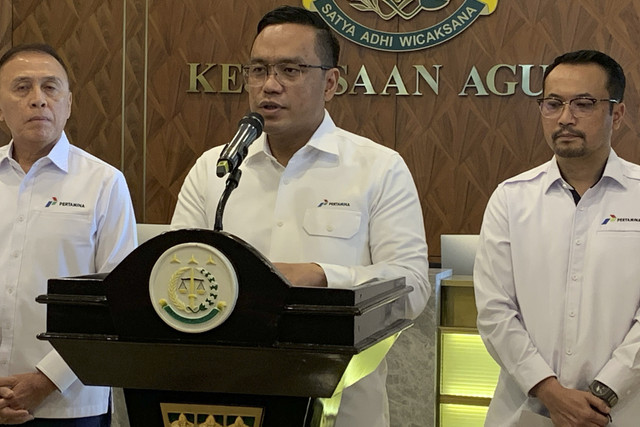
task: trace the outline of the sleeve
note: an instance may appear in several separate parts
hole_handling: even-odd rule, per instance
[[[621,343],[613,352],[612,357],[604,366],[597,375],[595,379],[610,387],[617,395],[620,400],[625,397],[638,392],[640,380],[640,306],[632,322],[631,328]]]
[[[546,378],[556,375],[536,349],[523,323],[518,302],[512,264],[508,210],[504,188],[500,186],[491,197],[485,212],[474,265],[473,279],[476,302],[478,312],[477,327],[488,351],[505,372],[514,378],[524,393],[528,394],[537,383]]]
[[[62,394],[77,378],[73,371],[68,366],[61,356],[55,350],[51,350],[36,366],[37,370],[42,373],[53,382]]]
[[[117,171],[112,180],[105,188],[98,207],[97,235],[95,253],[95,272],[109,272],[119,264],[137,245],[136,221],[129,191],[124,177],[121,172]]]
[[[349,288],[373,279],[386,279],[405,276],[407,285],[412,286],[413,290],[409,295],[405,306],[410,317],[415,318],[423,311],[431,292],[428,276],[428,251],[426,242],[422,212],[416,188],[410,172],[400,155],[392,156],[392,163],[381,175],[376,199],[373,204],[369,221],[369,241],[372,264],[364,266],[345,266],[333,264],[319,263],[325,273],[329,287],[340,288]]]
[[[198,159],[186,177],[178,196],[178,199],[171,222],[171,229],[192,228],[201,228],[212,229],[214,225],[214,217],[210,222],[207,216],[205,193],[208,181],[208,170],[204,165],[204,156]]]
[[[100,197],[96,209],[97,232],[95,250],[95,272],[109,272],[137,246],[136,225],[134,212],[128,188],[123,175],[118,170],[113,177],[105,182],[102,189],[104,193]],[[62,393],[78,378],[56,351],[52,349],[35,367],[50,379]]]

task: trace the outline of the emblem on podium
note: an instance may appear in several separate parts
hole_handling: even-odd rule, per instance
[[[222,324],[232,312],[238,296],[238,280],[233,266],[224,254],[210,245],[194,242],[176,245],[163,253],[156,262],[152,270],[149,281],[149,293],[154,309],[163,321],[176,330],[189,333],[198,333],[208,331]]]

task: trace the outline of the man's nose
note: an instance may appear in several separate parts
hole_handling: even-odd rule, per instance
[[[35,87],[32,92],[32,98],[30,104],[32,107],[36,108],[40,108],[45,107],[47,103],[46,98],[44,92],[39,87]]]
[[[576,118],[571,109],[571,107],[569,103],[562,105],[562,110],[560,115],[558,118],[558,123],[561,124],[565,125],[566,124],[575,123],[576,119]]]

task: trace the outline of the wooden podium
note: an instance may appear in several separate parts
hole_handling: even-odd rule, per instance
[[[411,325],[404,314],[404,299],[411,290],[402,278],[364,284],[354,289],[301,288],[292,286],[257,250],[233,235],[207,230],[189,229],[163,233],[138,247],[110,273],[48,280],[48,293],[37,298],[38,302],[47,304],[47,331],[37,338],[50,341],[84,384],[124,387],[131,427],[148,426],[333,426],[342,388],[374,370],[397,334]]]

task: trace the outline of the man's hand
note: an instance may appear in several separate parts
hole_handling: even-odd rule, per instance
[[[18,374],[7,377],[0,377],[0,422],[7,424],[21,424],[34,418],[30,413],[50,394],[56,390],[56,386],[41,372]]]
[[[608,416],[610,409],[603,400],[593,395],[589,392],[565,388],[559,383],[555,377],[549,377],[539,383],[532,389],[531,394],[537,397],[546,407],[549,410],[553,424],[557,427],[571,427],[594,426],[605,427],[609,422]]]
[[[8,377],[0,377],[0,423],[5,424],[21,424],[31,420],[34,418],[26,409],[14,409],[10,406],[14,403],[14,398],[15,394],[12,389],[17,383],[18,379],[14,376]]]
[[[274,266],[295,286],[318,287],[327,287],[327,281],[323,269],[318,264],[312,263],[274,263]]]

